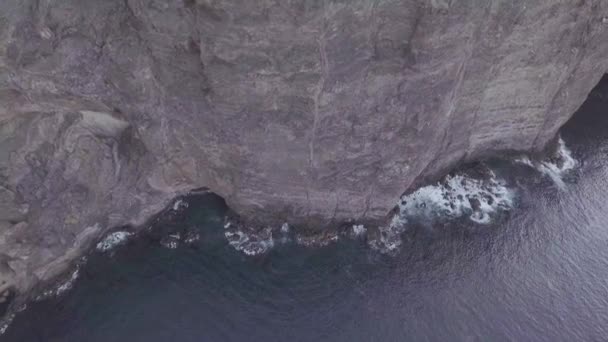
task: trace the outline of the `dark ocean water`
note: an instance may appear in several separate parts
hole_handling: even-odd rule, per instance
[[[492,166],[517,194],[515,206],[507,215],[488,225],[475,224],[465,219],[439,224],[415,225],[405,232],[399,254],[387,256],[370,249],[362,239],[345,239],[323,248],[308,248],[291,243],[277,244],[268,254],[250,257],[229,246],[223,234],[221,218],[225,209],[219,200],[207,197],[193,199],[179,223],[200,231],[201,239],[194,247],[163,248],[152,238],[136,239],[108,254],[94,253],[81,270],[72,290],[59,297],[32,304],[15,319],[1,341],[376,341],[608,341],[608,150],[608,82],[603,82],[561,134],[580,165],[563,179],[566,186],[562,189],[549,177],[530,168],[497,162]]]

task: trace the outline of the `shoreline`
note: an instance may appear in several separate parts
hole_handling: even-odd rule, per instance
[[[25,293],[18,293],[12,283],[3,284],[0,288],[0,293],[8,292],[12,297],[8,304],[4,316],[0,318],[0,323],[12,314],[19,312],[18,308],[38,298],[42,294],[62,285],[79,266],[82,260],[95,251],[95,246],[106,237],[115,232],[124,231],[131,235],[130,239],[139,239],[143,235],[156,229],[166,223],[180,217],[180,203],[187,203],[189,199],[198,196],[214,196],[225,203],[222,198],[207,188],[198,188],[176,196],[167,202],[163,209],[154,214],[141,225],[122,225],[103,230],[98,225],[87,228],[78,238],[76,244],[64,255],[45,267],[44,272],[37,273],[39,281]],[[399,202],[383,221],[365,222],[351,221],[334,224],[330,227],[319,230],[287,225],[272,227],[253,227],[241,221],[241,217],[237,215],[227,206],[224,218],[225,229],[232,225],[242,234],[253,236],[258,240],[261,233],[271,237],[289,231],[296,237],[295,241],[301,245],[314,248],[328,245],[345,236],[356,236],[358,230],[364,229],[366,239],[378,239],[387,232],[381,227],[389,226],[399,214]],[[488,176],[488,167],[485,163],[498,160],[518,163],[516,156],[522,157],[522,153],[506,152],[504,154],[471,163],[461,163],[437,181],[427,183],[426,185],[405,193],[402,197],[410,195],[425,187],[439,185],[452,175],[459,174],[468,174],[483,178]],[[525,154],[525,158],[531,159],[540,165],[543,160],[548,160],[559,153],[560,140],[558,136],[552,140],[552,146],[548,146],[541,154]],[[256,247],[252,253],[243,252],[252,255],[265,252],[267,247],[260,249]],[[226,236],[228,243],[232,244],[229,235]]]

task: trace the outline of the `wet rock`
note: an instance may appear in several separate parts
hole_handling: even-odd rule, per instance
[[[473,198],[469,198],[469,202],[472,209],[475,212],[479,211],[481,208],[481,203],[479,199],[474,197]]]
[[[178,247],[180,243],[181,237],[179,234],[172,234],[164,237],[160,239],[160,245],[166,248],[173,249],[179,248]]]
[[[494,200],[493,196],[487,195],[485,196],[484,197],[488,205],[492,205],[494,204]]]
[[[309,247],[321,247],[326,246],[339,240],[339,234],[335,231],[328,231],[326,232],[321,232],[316,234],[304,235],[298,235],[296,238],[296,242],[301,245]]]

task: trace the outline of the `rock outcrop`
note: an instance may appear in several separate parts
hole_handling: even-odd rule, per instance
[[[539,151],[550,141],[608,69],[608,1],[598,0],[175,0],[1,0],[0,5],[0,286],[23,292],[63,271],[77,255],[111,227],[142,223],[179,193],[205,186],[223,197],[231,208],[251,224],[290,224],[320,228],[349,220],[378,221],[386,216],[402,193],[458,164],[505,151]]]

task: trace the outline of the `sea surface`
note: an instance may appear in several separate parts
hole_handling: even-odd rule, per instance
[[[163,226],[144,236],[114,235],[89,256],[86,262],[58,288],[16,315],[0,341],[416,341],[608,341],[608,82],[604,81],[561,133],[564,154],[560,160],[536,161],[527,156],[487,162],[483,168],[491,171],[491,179],[480,180],[452,174],[440,185],[426,188],[404,199],[398,225],[373,232],[371,227],[353,226],[352,230],[335,237],[324,246],[308,243],[286,227],[256,238],[224,226],[223,217],[226,209],[220,199],[212,196],[195,196],[174,204],[176,214]],[[482,199],[473,204],[465,200],[468,193],[475,193]]]

